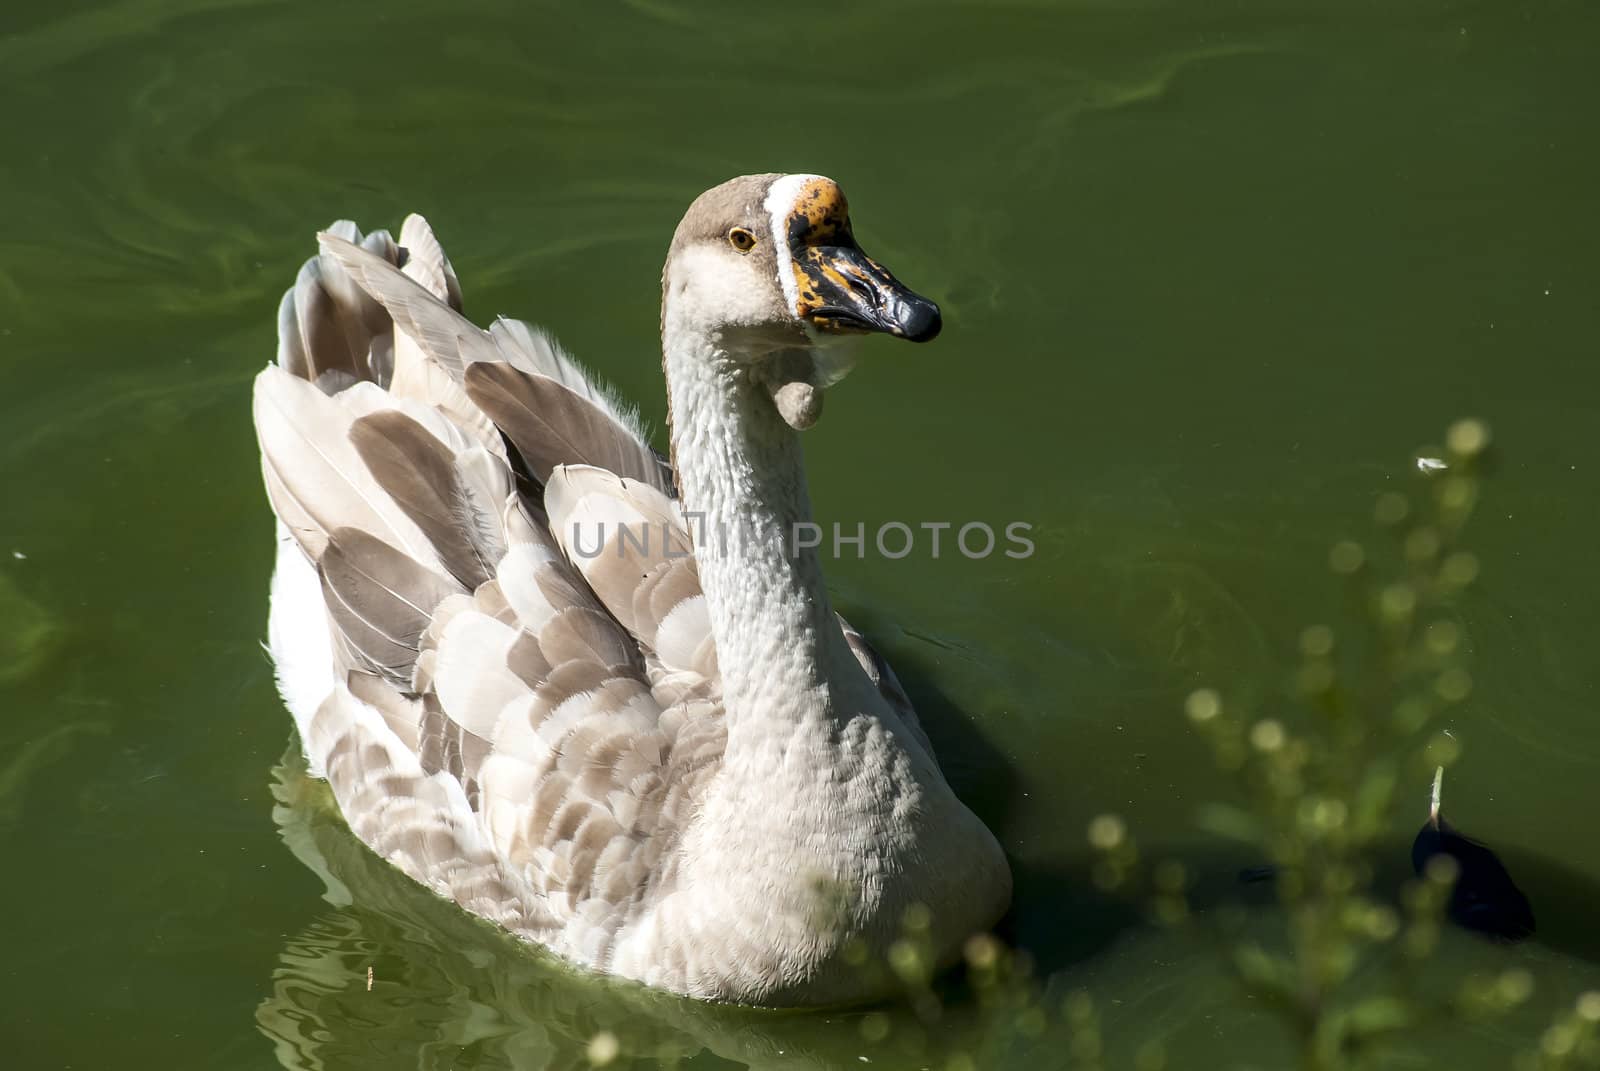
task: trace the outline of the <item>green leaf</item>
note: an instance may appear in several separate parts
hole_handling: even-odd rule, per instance
[[[1246,811],[1230,805],[1213,803],[1204,805],[1196,813],[1196,824],[1203,830],[1212,834],[1257,845],[1262,844],[1266,838],[1266,831],[1260,819]]]
[[[1235,967],[1243,980],[1249,987],[1264,995],[1292,1001],[1295,991],[1297,975],[1293,963],[1286,957],[1273,954],[1254,944],[1245,944],[1236,948],[1234,954]]]
[[[1351,811],[1353,831],[1358,838],[1367,839],[1386,830],[1397,781],[1397,767],[1393,759],[1385,758],[1373,763],[1357,789]]]
[[[1411,1006],[1396,996],[1377,996],[1360,1001],[1345,1013],[1348,1031],[1363,1040],[1378,1034],[1403,1029],[1413,1024],[1414,1016]]]

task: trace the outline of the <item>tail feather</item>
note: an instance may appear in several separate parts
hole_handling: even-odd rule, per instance
[[[426,219],[418,214],[411,214],[403,223],[401,233],[401,245],[408,251],[403,266],[404,273],[416,281],[441,301],[458,313],[463,309],[459,282],[447,257]]]
[[[517,444],[540,480],[555,463],[595,464],[670,492],[671,478],[666,463],[651,449],[634,415],[598,386],[542,332],[516,321],[501,319],[485,332],[459,314],[451,302],[460,300],[454,275],[425,222],[414,216],[402,233],[421,242],[422,252],[402,269],[331,231],[320,235],[324,256],[333,258],[353,282],[383,306],[399,330],[394,353],[394,390],[446,408],[453,417],[481,432],[490,419],[505,430],[505,417],[517,418],[530,404],[534,422],[521,421],[529,435]]]
[[[385,383],[393,332],[392,323],[384,309],[360,288],[336,258],[321,253],[306,262],[280,304],[278,365],[295,377],[312,381],[327,393],[337,393],[351,383],[371,379]],[[364,237],[352,221],[340,221],[329,227],[329,232],[358,245],[371,256],[396,264],[402,255],[388,232],[378,230]]]

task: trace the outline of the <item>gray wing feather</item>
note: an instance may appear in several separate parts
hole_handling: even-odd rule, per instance
[[[460,586],[428,569],[376,537],[360,529],[347,527],[334,530],[317,565],[332,621],[367,665],[392,681],[410,683],[423,634],[437,605],[450,595],[461,592]]]
[[[459,381],[466,365],[474,361],[500,361],[505,359],[486,332],[471,323],[425,287],[385,260],[374,255],[330,230],[318,236],[326,257],[336,262],[362,290],[385,309],[397,327],[414,340],[428,356]]]
[[[252,406],[268,489],[275,509],[312,560],[320,556],[329,532],[338,527],[359,527],[374,534],[431,566],[433,551],[419,529],[378,485],[347,437],[353,416],[337,399],[325,395],[312,384],[271,365],[256,377]]]
[[[559,381],[502,363],[475,363],[466,369],[464,381],[469,398],[490,417],[518,450],[536,481],[545,482],[556,465],[586,463],[669,492],[671,476],[666,465],[635,432],[603,407]]]
[[[474,588],[491,578],[505,547],[498,501],[484,501],[458,467],[454,451],[401,411],[389,410],[372,413],[355,421],[349,437],[377,482],[427,537],[447,570],[467,587]]]
[[[410,217],[397,244],[383,231],[362,237],[352,223],[332,227],[281,307],[279,361],[257,380],[256,411],[265,480],[275,509],[318,567],[341,682],[309,722],[306,743],[358,836],[409,875],[481,914],[603,967],[610,943],[647,889],[670,889],[677,835],[719,767],[725,734],[703,597],[665,462],[651,450],[635,420],[540,331],[506,319],[483,331],[460,316],[460,284],[425,220]],[[508,467],[507,441],[541,482],[564,466],[600,465],[612,471],[588,479],[637,515],[660,526],[650,550],[588,576],[566,556],[544,507]],[[650,645],[663,643],[671,665]]]

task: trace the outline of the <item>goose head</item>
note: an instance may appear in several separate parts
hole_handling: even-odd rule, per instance
[[[832,179],[810,174],[766,174],[736,178],[705,192],[693,202],[676,230],[663,274],[664,316],[681,317],[731,361],[732,371],[766,387],[782,418],[797,430],[811,427],[820,416],[822,391],[843,377],[854,363],[850,339],[874,332],[921,343],[937,336],[942,323],[938,305],[902,284],[890,271],[866,254],[855,240],[844,193]]]

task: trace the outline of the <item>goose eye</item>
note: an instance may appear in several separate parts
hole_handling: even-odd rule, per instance
[[[743,227],[733,227],[728,233],[728,241],[739,253],[747,253],[753,248],[757,240],[753,233]]]

